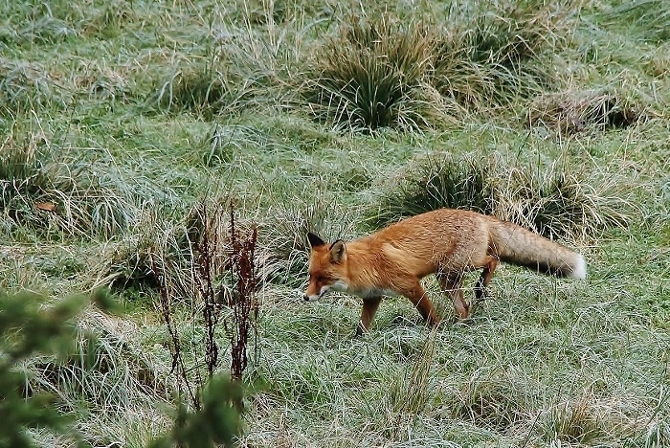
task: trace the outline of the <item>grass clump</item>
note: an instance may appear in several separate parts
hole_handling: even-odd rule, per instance
[[[590,91],[576,91],[537,96],[531,104],[526,116],[526,124],[532,129],[542,128],[551,130],[562,135],[570,135],[589,130],[603,131],[615,129],[625,128],[643,120],[645,116],[641,109],[627,100],[610,93],[606,93]]]
[[[4,209],[14,196],[23,193],[32,193],[40,190],[44,184],[43,174],[41,170],[42,166],[38,158],[38,152],[45,141],[40,134],[33,134],[30,139],[17,142],[11,132],[2,143],[0,147],[0,177],[2,184],[2,203]]]
[[[613,181],[613,176],[574,166],[564,158],[547,165],[530,163],[511,163],[498,154],[477,157],[471,153],[459,158],[449,155],[439,157],[433,156],[419,162],[398,180],[392,181],[394,187],[380,197],[380,206],[370,210],[367,221],[375,228],[394,222],[402,218],[441,208],[452,208],[472,210],[517,223],[550,238],[570,236],[594,236],[611,227],[625,227],[630,220],[631,203],[626,198],[628,194]]]
[[[304,92],[311,110],[316,116],[336,124],[372,131],[381,127],[395,127],[409,129],[420,128],[433,123],[440,117],[438,108],[431,104],[431,89],[425,82],[429,70],[432,47],[431,38],[427,28],[420,25],[403,26],[398,22],[382,17],[364,22],[353,18],[350,24],[343,26],[338,37],[332,40],[316,59],[316,68],[308,77]]]
[[[575,391],[575,396],[567,399],[563,398],[549,409],[543,410],[537,419],[537,434],[545,443],[556,444],[565,443],[583,446],[603,446],[626,440],[635,445],[639,444],[643,446],[662,446],[664,434],[659,441],[661,445],[655,444],[653,430],[646,433],[645,437],[639,437],[645,427],[654,428],[650,424],[649,415],[642,416],[632,411],[631,404],[636,401],[636,397],[603,396],[590,390]]]
[[[511,367],[505,368],[501,367],[489,373],[483,370],[475,372],[472,378],[466,380],[454,393],[450,407],[454,417],[468,421],[479,427],[485,427],[503,433],[508,431],[525,418],[533,399],[529,396],[537,385],[529,383],[531,379],[523,377],[523,373]]]
[[[7,8],[3,11],[7,16],[8,22],[3,34],[2,40],[16,44],[30,44],[45,45],[61,43],[77,36],[79,31],[75,23],[77,8],[68,8],[64,5],[52,4],[58,2],[36,4],[32,2],[23,2],[11,8]],[[75,13],[64,13],[69,10]]]
[[[274,75],[266,73],[271,68],[247,67],[238,59],[242,55],[230,56],[227,48],[221,50],[221,55],[214,56],[210,62],[186,62],[165,81],[147,99],[148,106],[156,110],[176,114],[188,112],[206,121],[211,121],[225,114],[234,114],[268,101],[277,95],[281,96],[281,89],[275,82]],[[230,51],[241,53],[243,49],[236,47]],[[242,67],[233,65],[239,63]]]
[[[564,159],[541,167],[530,164],[524,164],[502,168],[496,194],[494,214],[503,219],[511,221],[535,231],[549,238],[570,236],[575,237],[593,237],[599,235],[606,229],[616,227],[625,228],[632,219],[633,207],[632,202],[627,199],[629,193],[611,180],[617,176],[608,178],[606,174],[601,174],[594,170],[578,169]]]
[[[602,436],[603,422],[596,414],[592,406],[593,397],[584,396],[576,400],[565,402],[554,407],[547,417],[544,430],[547,436],[548,442],[557,440],[571,443],[588,444],[598,440],[598,438]]]
[[[10,119],[28,114],[32,111],[39,111],[49,108],[58,108],[69,103],[71,98],[61,89],[57,86],[43,67],[37,64],[20,61],[14,61],[0,57],[0,116]]]
[[[236,114],[246,110],[271,109],[285,106],[286,98],[294,95],[286,86],[298,50],[290,45],[300,46],[299,38],[288,32],[280,32],[272,20],[262,25],[264,30],[250,27],[248,15],[243,17],[248,26],[242,29],[225,22],[218,27],[213,26],[217,18],[222,18],[217,15],[209,24],[211,28],[204,34],[190,37],[204,41],[205,49],[200,54],[183,58],[163,80],[154,82],[153,92],[149,95],[146,102],[151,110],[164,111],[177,115],[186,112],[191,113],[204,120],[211,121],[218,117]],[[263,8],[270,8],[274,4],[263,2]]]
[[[213,66],[203,65],[177,71],[174,75],[161,86],[152,101],[156,103],[159,109],[175,113],[190,111],[209,120],[224,110],[232,104],[234,99],[234,94],[230,84],[230,80],[222,73],[217,71]]]
[[[394,188],[381,198],[378,210],[374,211],[369,222],[374,227],[379,227],[406,217],[441,208],[464,208],[490,215],[493,211],[494,201],[492,180],[494,176],[494,164],[471,156],[460,158],[446,156],[444,157],[430,157],[410,169],[413,175],[403,176],[403,181],[396,183]]]
[[[138,208],[134,201],[133,194],[120,179],[120,173],[112,166],[99,165],[92,169],[91,163],[82,158],[68,156],[68,148],[60,147],[53,142],[53,138],[41,130],[34,132],[15,125],[0,146],[0,212],[16,226],[25,226],[39,230],[46,230],[47,234],[74,236],[86,235],[108,237],[122,233],[138,215]],[[28,131],[29,136],[21,135]]]
[[[362,19],[351,18],[341,27],[339,35],[317,54],[314,70],[308,72],[304,93],[313,114],[337,125],[370,131],[383,127],[410,129],[433,127],[468,112],[490,111],[499,106],[508,105],[518,97],[528,97],[548,87],[552,78],[547,70],[533,60],[543,52],[558,48],[570,28],[570,15],[577,7],[572,1],[556,6],[539,6],[535,1],[507,3],[460,14],[454,6],[443,26],[420,21],[405,26],[385,16]]]
[[[434,53],[434,71],[432,83],[441,94],[471,111],[483,111],[509,104],[517,98],[531,96],[550,86],[553,75],[541,64],[534,62],[545,51],[556,51],[565,41],[573,25],[570,17],[578,7],[573,0],[556,4],[539,3],[534,1],[504,3],[493,7],[465,8],[465,12],[454,5],[448,15],[448,22],[443,33],[437,36]]]
[[[10,132],[0,146],[0,211],[7,222],[13,225],[26,225],[39,228],[47,228],[58,219],[55,213],[56,206],[49,197],[49,191],[53,191],[53,181],[42,161],[44,152],[48,152],[48,141],[42,132],[34,133],[29,137],[19,137]]]
[[[198,244],[205,239],[211,242],[208,256],[213,278],[220,280],[228,268],[231,249],[229,199],[219,196],[202,199],[184,212],[177,211],[173,217],[159,210],[144,213],[122,239],[107,248],[104,259],[96,268],[97,276],[95,287],[107,286],[119,291],[128,290],[144,293],[154,291],[159,285],[168,290],[173,297],[180,301],[190,301],[196,292],[197,286],[194,282],[193,270],[198,262]],[[247,221],[236,222],[236,235],[248,234],[253,226]],[[259,264],[264,260],[262,251],[256,254]],[[162,273],[171,273],[161,280],[157,277]]]
[[[94,286],[106,286],[114,290],[132,290],[142,293],[148,290],[154,289],[159,285],[152,263],[158,263],[162,269],[171,269],[179,273],[185,268],[171,255],[172,251],[166,248],[161,251],[156,250],[157,244],[161,242],[169,248],[179,248],[177,244],[173,244],[172,232],[155,219],[145,218],[140,220],[138,227],[132,229],[131,235],[124,238],[117,244],[110,246],[104,252],[104,261],[96,268],[97,274]],[[141,230],[150,224],[153,229],[161,228],[164,233],[163,239],[156,241],[152,234]]]

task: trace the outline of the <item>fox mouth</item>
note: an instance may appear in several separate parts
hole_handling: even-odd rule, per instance
[[[316,295],[312,295],[304,294],[303,296],[303,300],[307,302],[311,302],[316,301],[322,297],[328,290],[328,288],[323,288],[321,292],[320,293]]]
[[[327,292],[330,290],[330,286],[323,286],[318,294],[312,295],[304,294],[303,296],[303,300],[307,302],[317,301],[319,299]]]
[[[309,295],[305,293],[303,296],[304,301],[315,301],[319,299],[332,289],[336,291],[346,292],[348,289],[348,284],[341,280],[339,280],[330,285],[322,286],[319,293],[314,295]]]

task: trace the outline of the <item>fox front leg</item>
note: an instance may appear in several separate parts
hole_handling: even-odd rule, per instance
[[[369,331],[372,321],[382,299],[381,297],[363,298],[363,306],[361,315],[361,319],[357,327],[356,332],[357,337]]]

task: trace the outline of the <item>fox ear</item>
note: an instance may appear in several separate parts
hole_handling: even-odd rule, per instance
[[[343,259],[346,253],[346,247],[344,241],[340,240],[336,240],[330,247],[330,261],[335,264],[340,263]]]
[[[307,239],[309,244],[311,248],[315,248],[327,244],[320,237],[313,233],[309,232],[307,234]]]

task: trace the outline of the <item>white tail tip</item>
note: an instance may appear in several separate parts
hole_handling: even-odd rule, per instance
[[[578,259],[576,261],[575,268],[570,275],[570,277],[578,279],[585,279],[586,277],[586,264],[584,259],[582,255],[578,255]]]

